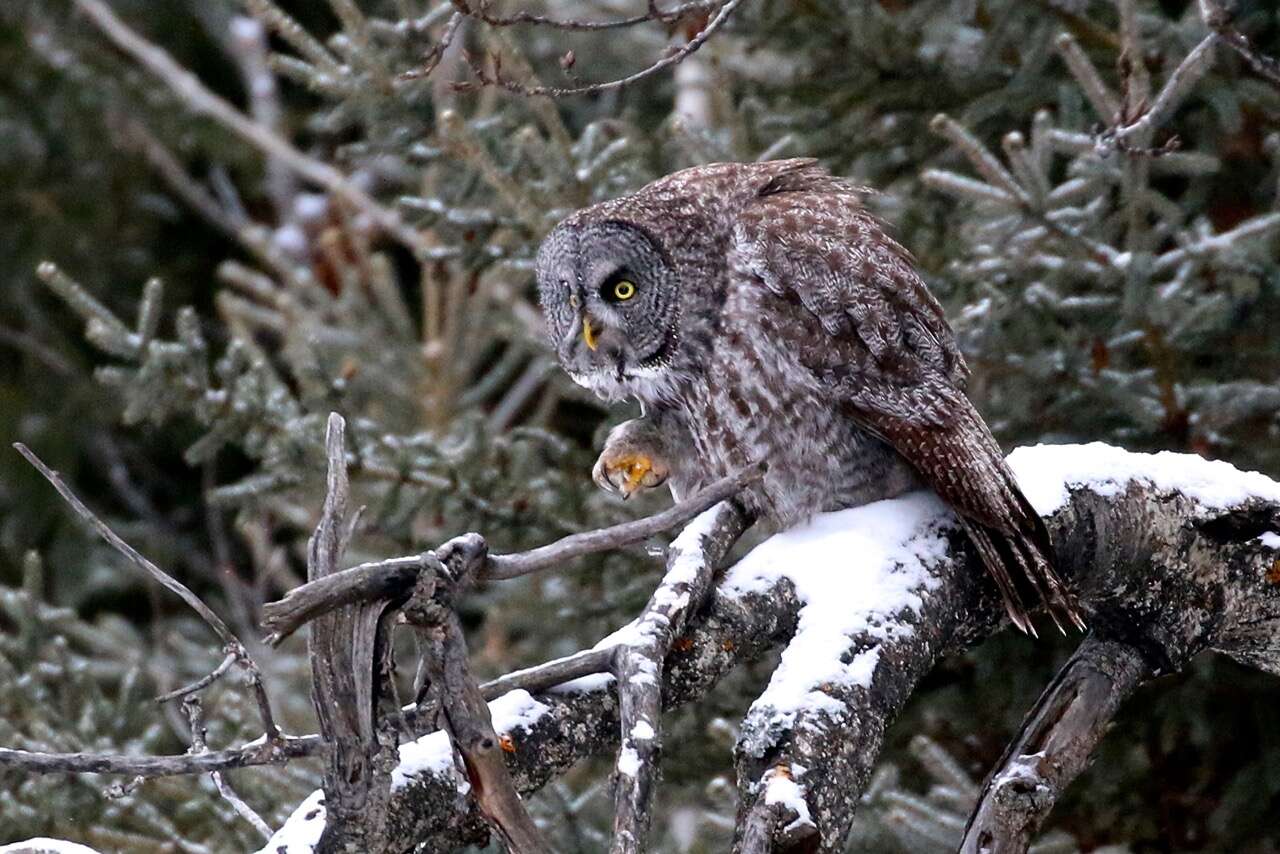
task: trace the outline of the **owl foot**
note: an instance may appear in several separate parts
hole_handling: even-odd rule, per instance
[[[614,492],[626,499],[638,491],[656,488],[666,481],[670,473],[670,467],[660,459],[643,452],[628,451],[620,452],[606,447],[593,468],[592,476],[596,484],[607,491]]]

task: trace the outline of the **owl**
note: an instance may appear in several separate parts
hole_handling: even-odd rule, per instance
[[[1055,623],[1082,625],[1077,607],[1053,567],[1049,533],[1017,484],[988,428],[964,392],[968,370],[942,310],[915,270],[912,259],[861,202],[867,191],[829,174],[811,159],[759,163],[718,163],[678,171],[629,195],[576,211],[556,226],[539,248],[536,267],[540,301],[557,358],[573,380],[607,401],[638,400],[641,416],[613,428],[593,472],[598,485],[626,496],[667,483],[676,499],[759,460],[767,463],[765,474],[740,497],[747,509],[774,529],[793,526],[819,512],[859,506],[927,486],[953,509],[993,578],[1013,624],[1034,635],[1028,611],[1043,601]]]

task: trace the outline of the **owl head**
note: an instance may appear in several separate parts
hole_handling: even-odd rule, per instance
[[[682,279],[676,265],[648,229],[631,221],[576,216],[560,224],[544,239],[536,263],[539,295],[552,345],[563,367],[575,381],[610,401],[634,396],[642,401],[659,397],[672,378],[673,357],[679,351]]]

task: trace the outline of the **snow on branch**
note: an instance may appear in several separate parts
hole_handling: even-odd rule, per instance
[[[655,669],[616,667],[652,641],[653,607],[699,593],[694,580],[726,550],[744,521],[726,504],[707,512],[692,525],[643,617],[584,653],[486,685],[493,723],[517,791],[527,795],[583,758],[622,745],[616,774],[640,782],[619,786],[619,799],[633,798],[641,819],[619,822],[642,843],[654,753],[637,747],[660,730],[651,693],[634,691],[653,682],[663,707],[696,700],[739,663],[783,643],[781,664],[743,722],[737,753],[740,797],[737,851],[839,850],[875,763],[887,728],[936,660],[979,642],[1004,624],[997,596],[948,511],[932,495],[915,495],[827,515],[761,543],[730,570],[697,611],[686,598],[676,604],[689,621]],[[1057,796],[1083,766],[1110,717],[1133,689],[1148,677],[1175,670],[1206,649],[1280,675],[1280,485],[1261,475],[1183,454],[1137,454],[1095,444],[1022,448],[1009,458],[1029,499],[1050,523],[1062,572],[1088,609],[1091,635],[1033,711],[977,805],[970,836],[1003,841],[1000,850],[1023,851]],[[388,850],[406,850],[424,842],[438,850],[484,841],[487,832],[446,735],[440,731],[399,746],[385,823]],[[305,802],[262,851],[311,851],[326,820],[318,795]],[[1042,784],[1035,803],[1009,803],[1029,774]],[[1063,685],[1102,698],[1082,715]],[[561,677],[598,672],[549,689],[548,673]],[[614,850],[637,850],[615,839]]]

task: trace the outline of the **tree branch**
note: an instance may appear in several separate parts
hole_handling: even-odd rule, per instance
[[[742,797],[738,851],[839,850],[879,752],[886,729],[935,660],[971,646],[1003,626],[999,600],[971,548],[941,506],[926,496],[916,495],[819,519],[825,551],[806,551],[803,532],[775,536],[733,568],[689,624],[664,661],[662,699],[667,707],[702,697],[733,666],[791,638],[779,672],[744,724],[738,759]],[[1258,535],[1280,528],[1280,484],[1193,457],[1165,459],[1110,450],[1111,466],[1099,466],[1097,446],[1026,449],[1013,459],[1027,492],[1048,517],[1062,574],[1087,608],[1093,629],[1106,636],[1121,636],[1160,672],[1172,671],[1207,649],[1218,651],[1280,675],[1280,585],[1274,582],[1276,553]],[[515,786],[530,793],[580,759],[618,744],[621,721],[609,680],[591,680],[529,697],[540,714],[507,731],[514,750],[506,756]],[[403,760],[390,804],[391,851],[422,845],[443,849],[484,841],[487,829],[472,803],[459,811],[453,773]],[[801,685],[786,666],[790,656],[815,654],[814,633],[823,623],[821,579],[851,585],[834,604],[853,615],[827,641],[833,678]],[[555,664],[563,672],[600,664],[582,654]],[[401,749],[402,758],[441,743],[432,735]],[[835,537],[842,531],[859,533],[860,551]],[[782,710],[787,692],[799,701]],[[1188,473],[1183,483],[1167,473]],[[860,554],[856,568],[844,562]]]
[[[501,580],[514,578],[561,566],[567,561],[590,554],[622,548],[642,541],[686,522],[715,504],[734,495],[764,472],[764,465],[756,464],[712,484],[695,495],[655,515],[601,529],[569,535],[553,543],[524,552],[507,555],[488,555],[484,566],[476,572],[479,580]],[[335,608],[358,602],[405,597],[424,566],[428,556],[418,555],[367,563],[312,580],[290,591],[281,599],[264,606],[262,623],[270,631],[266,642],[275,646],[310,620]]]
[[[1066,787],[1083,770],[1119,708],[1151,672],[1140,650],[1126,643],[1089,636],[1046,689],[987,780],[960,847],[961,854],[1020,854],[1027,851],[1035,834]]]

